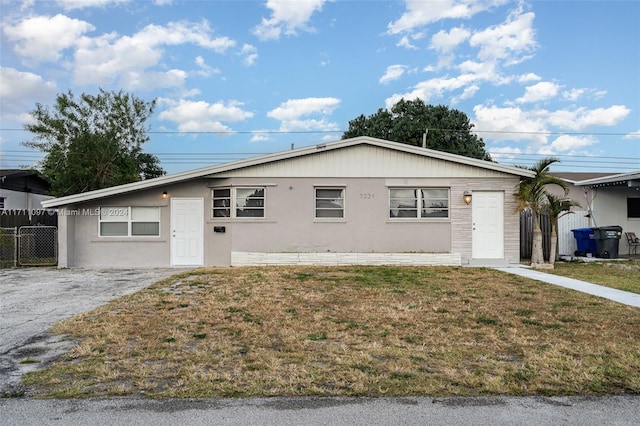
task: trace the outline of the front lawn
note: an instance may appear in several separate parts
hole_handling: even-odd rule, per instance
[[[640,261],[613,261],[609,262],[601,261],[594,261],[590,262],[556,262],[554,270],[544,270],[547,272],[613,288],[640,294]]]
[[[483,395],[554,395],[640,393],[640,310],[599,298],[490,269],[437,267],[268,267],[203,269],[180,275],[56,325],[53,332],[75,336],[80,343],[63,358],[43,370],[22,377],[31,395],[60,397],[99,397],[121,395],[145,395],[151,397],[295,396],[300,395],[338,396]]]

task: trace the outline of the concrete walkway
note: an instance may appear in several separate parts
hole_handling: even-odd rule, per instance
[[[593,284],[583,281],[547,273],[527,267],[521,266],[514,266],[512,267],[500,267],[495,269],[505,272],[567,288],[607,299],[631,306],[640,308],[640,294],[633,293]]]

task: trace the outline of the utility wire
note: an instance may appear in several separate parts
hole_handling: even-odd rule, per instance
[[[348,130],[302,130],[298,131],[262,130],[215,131],[187,131],[165,130],[157,130],[155,131],[147,131],[146,134],[168,134],[187,135],[192,134],[196,135],[203,134],[227,135],[240,134],[313,134],[344,133]],[[640,137],[640,133],[601,132],[569,132],[557,131],[553,132],[549,131],[521,131],[499,130],[488,130],[470,129],[469,133],[484,133],[507,134],[540,135],[573,135],[614,136],[621,136]],[[459,129],[433,128],[428,128],[429,131],[458,132],[463,132]],[[21,128],[7,128],[5,129],[0,129],[0,131],[21,131],[28,132],[28,130]]]

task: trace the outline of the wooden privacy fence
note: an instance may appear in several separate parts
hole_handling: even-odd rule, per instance
[[[575,239],[571,230],[574,229],[590,227],[586,211],[575,211],[574,213],[563,216],[559,219],[557,228],[558,240],[557,253],[561,255],[573,255],[576,249],[576,244]],[[533,213],[529,210],[524,210],[520,212],[520,257],[523,259],[531,259],[533,240]],[[540,220],[543,239],[543,254],[545,261],[549,261],[551,230],[551,223],[547,214],[542,214]]]

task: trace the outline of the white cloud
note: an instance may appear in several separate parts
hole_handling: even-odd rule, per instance
[[[623,138],[624,139],[640,139],[640,129],[637,130],[637,131],[626,134]]]
[[[411,42],[409,37],[405,35],[406,36],[402,36],[396,45],[396,46],[414,50],[418,48]]]
[[[398,34],[412,31],[431,23],[446,19],[468,19],[480,12],[506,2],[506,0],[480,0],[471,2],[463,0],[445,0],[435,1],[413,0],[405,0],[406,12],[396,21],[388,24],[388,34]]]
[[[242,48],[239,55],[243,57],[245,65],[250,66],[254,65],[257,60],[258,56],[257,49],[255,46],[248,44],[243,44]]]
[[[550,148],[557,152],[569,151],[595,144],[595,143],[599,142],[592,136],[561,135],[551,143]]]
[[[412,91],[402,94],[395,94],[385,100],[386,108],[389,109],[402,98],[406,100],[411,100],[419,98],[428,103],[433,102],[433,100],[441,98],[445,92],[449,92],[463,88],[470,85],[480,78],[474,74],[463,74],[456,77],[448,78],[440,77],[427,80],[417,84]]]
[[[523,152],[521,148],[515,147],[492,147],[488,149],[489,154],[490,152],[491,158],[495,161],[501,162],[506,162],[508,161],[512,162],[516,160],[517,156]]]
[[[125,3],[130,0],[57,0],[57,3],[62,6],[66,10],[70,10],[87,8],[98,7],[103,7]]]
[[[585,107],[569,110],[561,110],[550,112],[545,111],[549,124],[564,129],[577,131],[593,126],[614,126],[627,117],[631,110],[623,105],[615,105],[605,108],[589,109]]]
[[[295,99],[289,100],[283,103],[278,107],[268,113],[267,116],[280,120],[293,120],[300,117],[318,113],[319,114],[327,115],[332,113],[338,107],[340,100],[336,98],[327,97],[323,98],[315,98]]]
[[[210,103],[203,101],[193,101],[181,100],[177,102],[164,99],[160,103],[169,105],[169,108],[163,111],[159,115],[159,119],[170,121],[177,123],[179,131],[199,131],[222,132],[231,132],[232,130],[222,122],[238,122],[253,117],[253,113],[242,109],[243,103],[232,100],[226,103],[222,101],[214,103]]]
[[[278,107],[267,113],[267,116],[281,121],[280,130],[285,131],[326,130],[339,130],[338,124],[327,121],[324,117],[319,119],[311,118],[305,118],[311,116],[328,116],[338,107],[341,101],[336,98],[327,97],[325,98],[315,98],[295,99],[289,100],[283,103]]]
[[[304,120],[290,120],[282,121],[280,126],[280,130],[284,132],[305,131],[321,130],[326,131],[334,131],[339,130],[339,126],[336,123],[330,122],[324,119],[306,119]]]
[[[522,13],[519,9],[510,14],[506,22],[493,26],[481,31],[475,32],[471,37],[469,42],[471,46],[479,48],[478,58],[483,61],[488,60],[507,60],[513,63],[519,61],[513,58],[530,52],[536,47],[535,36],[535,32],[533,28],[534,13]]]
[[[430,46],[431,48],[441,52],[449,52],[455,49],[459,45],[468,39],[471,33],[470,31],[462,27],[457,28],[453,28],[448,32],[442,30],[432,36]]]
[[[570,101],[576,101],[585,94],[586,90],[584,89],[570,89],[572,90],[564,91],[562,94],[563,98]]]
[[[263,131],[254,131],[256,132],[252,132],[252,136],[250,140],[252,142],[267,142],[273,140],[268,134]]]
[[[197,72],[198,75],[205,77],[207,77],[213,74],[220,74],[220,70],[207,65],[203,57],[199,55],[195,59],[195,61],[196,65],[200,68]]]
[[[95,27],[87,22],[70,18],[64,15],[59,14],[52,17],[40,16],[25,19],[15,25],[9,25],[4,28],[4,32],[9,40],[15,41],[14,50],[19,55],[39,62],[48,61],[54,62],[59,60],[63,50],[73,47],[76,43],[79,37],[88,32],[95,30]]]
[[[527,83],[535,81],[540,81],[542,78],[534,73],[528,73],[518,77],[517,81],[521,83]]]
[[[183,86],[187,76],[185,71],[177,69],[173,69],[165,72],[138,72],[132,71],[123,74],[120,79],[120,84],[130,90],[151,90],[158,87],[179,87]]]
[[[75,58],[74,81],[79,85],[102,84],[108,84],[120,79],[120,83],[127,89],[135,87],[123,85],[128,82],[133,81],[131,75],[143,75],[147,73],[147,69],[158,65],[164,53],[162,47],[168,45],[179,45],[191,43],[218,53],[224,53],[235,45],[235,41],[225,37],[210,38],[210,25],[205,21],[198,23],[182,21],[169,23],[166,27],[154,25],[149,25],[132,36],[119,36],[114,33],[106,34],[96,38],[83,37],[79,40]],[[168,87],[175,86],[177,74],[173,70],[158,80],[154,87]]]
[[[478,85],[473,85],[466,87],[463,91],[461,95],[453,97],[451,102],[456,105],[459,101],[469,99],[473,97],[480,88]]]
[[[530,103],[542,101],[550,99],[556,97],[560,89],[560,86],[554,83],[550,82],[540,82],[536,84],[525,88],[525,94],[521,97],[516,99],[516,102],[521,103]]]
[[[253,33],[261,40],[271,40],[280,38],[281,34],[290,35],[296,35],[298,31],[305,31],[310,32],[314,31],[312,27],[308,26],[309,21],[314,12],[321,11],[326,0],[307,0],[294,2],[290,0],[268,0],[266,6],[271,12],[271,18],[263,18],[260,24],[253,28]]]
[[[379,82],[383,84],[387,83],[391,81],[399,79],[405,72],[407,68],[405,65],[389,65],[384,75],[380,78]]]
[[[475,124],[474,130],[482,137],[497,140],[529,141],[537,146],[544,145],[548,139],[548,131],[544,119],[544,114],[539,114],[514,107],[509,107],[503,108],[495,106],[476,105],[473,110],[476,118],[471,121]]]
[[[564,135],[557,138],[549,145],[550,134],[559,131],[581,131],[591,126],[612,126],[616,125],[629,114],[630,110],[623,106],[615,105],[608,108],[563,110],[550,111],[543,109],[537,109],[525,110],[518,107],[503,107],[479,105],[474,107],[475,118],[471,120],[475,125],[474,131],[484,138],[490,138],[494,140],[501,140],[524,141],[529,143],[541,153],[551,154],[560,151],[567,151],[598,143],[592,136],[576,135]]]
[[[503,78],[499,74],[496,68],[496,64],[492,62],[485,62],[465,61],[458,66],[458,68],[462,74],[471,74],[477,77],[478,80],[482,80],[489,81],[499,84],[503,82]]]
[[[24,117],[24,111],[32,110],[35,106],[36,101],[43,103],[54,97],[57,91],[57,87],[55,83],[50,81],[45,81],[41,76],[28,72],[23,72],[12,68],[0,66],[0,108],[2,120],[11,120],[22,121]]]
[[[236,42],[226,37],[220,37],[210,38],[211,30],[208,21],[204,20],[199,23],[186,21],[172,22],[168,23],[166,27],[151,24],[147,26],[141,31],[135,34],[131,39],[146,46],[171,45],[178,45],[190,43],[215,51],[217,53],[224,53],[229,49],[235,46]]]

